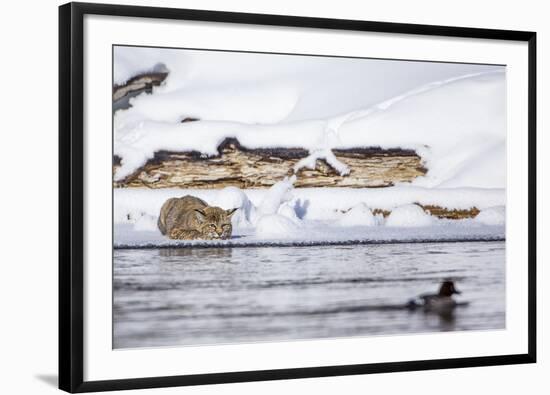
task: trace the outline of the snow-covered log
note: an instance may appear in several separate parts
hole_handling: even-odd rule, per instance
[[[166,79],[168,72],[163,70],[159,71],[155,70],[150,72],[139,74],[133,77],[123,84],[113,86],[113,101],[115,102],[125,97],[134,93],[152,89],[153,86],[158,86]]]
[[[469,208],[459,209],[442,207],[437,205],[427,204],[414,203],[424,210],[426,213],[438,218],[459,220],[460,219],[474,218],[481,212],[478,208],[474,206]],[[381,214],[385,219],[390,215],[392,211],[383,209],[376,208],[372,211],[374,215]],[[341,212],[346,213],[346,210]]]
[[[310,155],[307,150],[298,148],[248,149],[232,138],[228,138],[218,147],[218,156],[206,157],[197,152],[170,152],[164,151],[156,152],[154,157],[132,174],[122,180],[115,182],[116,187],[137,187],[164,188],[174,187],[191,188],[220,188],[231,186],[242,188],[266,188],[294,173],[297,163]],[[370,148],[358,148],[354,149],[333,149],[334,156],[350,170],[349,174],[342,175],[338,172],[323,159],[317,159],[314,169],[305,167],[299,168],[295,187],[350,187],[355,188],[391,186],[398,182],[409,182],[426,173],[422,160],[413,150]],[[120,163],[120,159],[115,157],[115,169]]]

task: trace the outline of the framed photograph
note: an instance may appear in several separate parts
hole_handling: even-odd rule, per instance
[[[100,4],[70,3],[59,8],[60,209],[59,266],[59,388],[71,392],[160,387],[526,363],[536,361],[536,203],[535,166],[536,34],[529,32]]]

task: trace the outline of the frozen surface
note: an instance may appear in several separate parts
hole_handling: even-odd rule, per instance
[[[172,240],[162,236],[158,230],[138,230],[131,224],[119,224],[114,227],[115,243],[114,248],[195,247],[288,246],[341,245],[405,242],[498,240],[505,240],[505,225],[483,225],[471,220],[454,221],[450,220],[442,221],[432,226],[407,226],[403,227],[391,226],[351,226],[343,227],[329,221],[313,221],[303,222],[300,227],[287,218],[280,215],[269,215],[261,218],[258,224],[258,229],[234,229],[232,238],[228,240]]]
[[[505,328],[505,246],[503,242],[476,242],[470,243],[396,244],[383,245],[302,247],[198,248],[186,249],[114,250],[114,322],[114,348],[150,347],[307,339],[472,330],[501,329]],[[461,293],[456,300],[467,304],[446,315],[407,310],[402,307],[409,299],[426,292],[436,292],[440,280],[452,277]]]
[[[311,154],[295,167],[312,167],[317,159],[324,159],[343,176],[350,170],[333,155],[332,148],[374,147],[414,149],[422,156],[429,170],[426,176],[413,181],[415,185],[434,187],[480,187],[503,188],[505,184],[505,154],[506,114],[505,75],[503,67],[437,64],[393,61],[324,58],[211,52],[124,48],[117,47],[115,54],[115,81],[122,82],[134,74],[152,67],[160,61],[170,72],[165,84],[154,89],[153,94],[142,94],[132,99],[130,109],[116,112],[114,123],[115,132],[114,153],[123,159],[115,177],[121,180],[141,166],[159,150],[184,151],[198,151],[205,155],[215,155],[219,144],[227,137],[237,138],[247,148],[275,147],[304,148]],[[185,117],[196,117],[201,121],[180,123]]]

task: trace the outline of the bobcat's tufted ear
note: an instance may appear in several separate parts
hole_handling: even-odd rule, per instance
[[[204,222],[206,218],[206,214],[201,210],[197,209],[195,209],[195,215],[198,221],[200,222]]]
[[[238,209],[239,208],[232,208],[234,209],[230,209],[226,210],[226,213],[227,217],[231,217]]]

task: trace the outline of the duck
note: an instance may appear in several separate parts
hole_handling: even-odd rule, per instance
[[[451,311],[456,307],[460,305],[464,305],[467,303],[458,303],[453,297],[453,295],[462,293],[458,290],[457,290],[453,281],[449,280],[445,280],[440,285],[438,293],[432,294],[422,294],[417,297],[410,300],[406,305],[407,309],[414,310],[418,308],[423,308],[425,312],[446,313]]]

